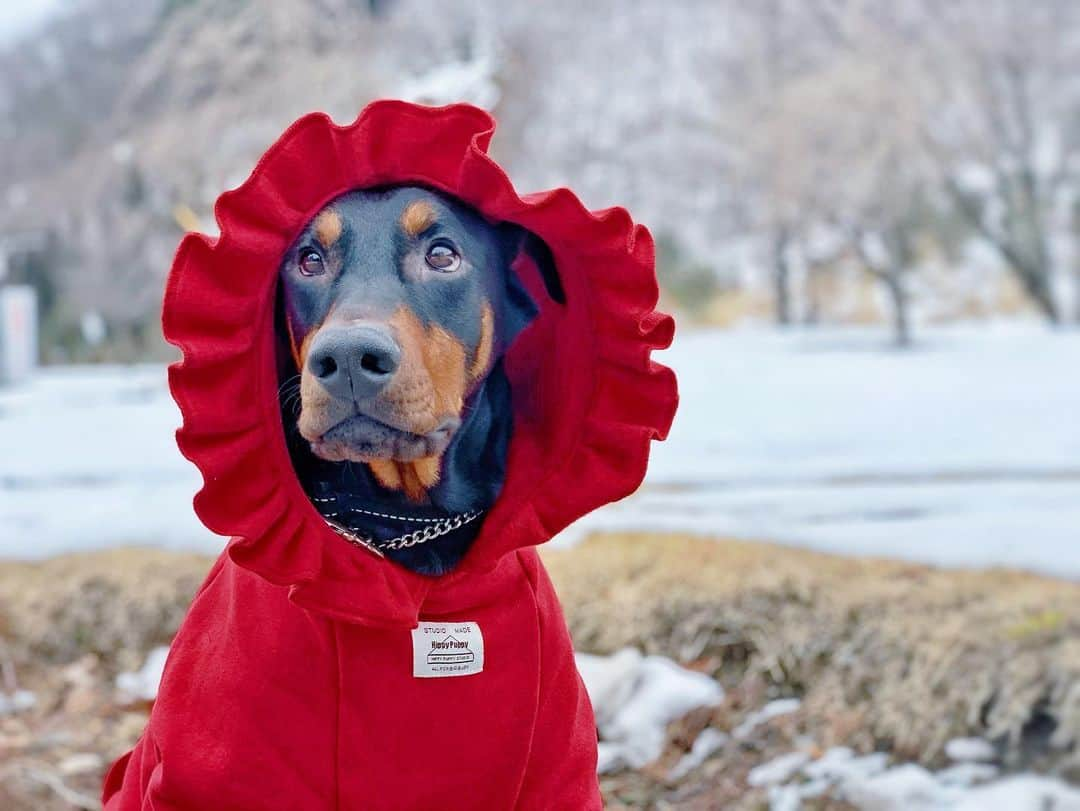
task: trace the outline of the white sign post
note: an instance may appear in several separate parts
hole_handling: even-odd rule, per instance
[[[28,285],[0,285],[0,383],[12,384],[20,382],[28,378],[36,368],[38,351],[37,298],[35,289]]]

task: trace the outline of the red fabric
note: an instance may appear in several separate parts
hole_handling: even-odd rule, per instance
[[[620,207],[592,213],[566,188],[521,197],[486,151],[495,123],[486,112],[462,104],[437,109],[384,100],[370,105],[346,128],[317,113],[300,119],[267,151],[248,180],[216,203],[220,239],[188,234],[179,247],[166,289],[163,320],[166,337],[183,350],[183,361],[170,368],[170,386],[185,419],[177,443],[205,477],[194,506],[208,528],[233,538],[194,601],[174,643],[148,727],[133,751],[113,765],[104,783],[105,809],[574,809],[599,809],[594,722],[555,593],[533,548],[590,510],[634,491],[644,475],[650,441],[665,436],[678,403],[674,375],[648,356],[671,341],[674,322],[656,309],[653,239]],[[300,488],[287,454],[277,404],[272,320],[278,260],[306,222],[334,197],[355,188],[408,183],[424,184],[457,196],[493,220],[517,222],[550,245],[566,292],[566,305],[549,302],[527,258],[515,266],[543,309],[506,356],[516,413],[504,491],[458,571],[438,579],[420,576],[345,543],[327,527]],[[485,639],[484,671],[470,676],[414,678],[410,630],[420,621],[477,621]]]

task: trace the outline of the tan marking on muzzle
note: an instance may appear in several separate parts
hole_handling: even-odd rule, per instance
[[[425,488],[430,488],[437,484],[440,478],[441,472],[441,455],[436,455],[415,460],[411,463],[419,483]]]
[[[474,359],[469,370],[469,379],[474,382],[482,377],[487,372],[492,358],[494,343],[494,316],[489,302],[485,301],[483,305],[481,320],[481,335]]]
[[[451,333],[436,325],[424,326],[414,312],[401,306],[388,321],[401,348],[401,360],[387,388],[377,397],[390,414],[375,415],[406,431],[421,435],[428,434],[440,427],[449,418],[460,418],[469,379],[467,367],[467,349]],[[310,342],[317,332],[317,328],[310,331],[295,353],[298,365],[302,371],[300,388],[302,407],[298,425],[301,435],[310,441],[316,440],[332,426],[355,413],[353,403],[340,402],[328,393],[308,371],[305,364]],[[404,491],[411,500],[422,501],[426,495],[426,491],[438,483],[441,472],[441,453],[432,456],[406,461],[391,459],[364,459],[377,481],[385,488]],[[493,326],[483,328],[491,333]],[[475,361],[469,368],[477,368]]]
[[[296,337],[291,318],[285,318],[286,328],[290,352],[296,366],[298,372],[302,370],[302,365],[300,349],[296,342]]]
[[[333,208],[327,208],[318,214],[314,222],[314,232],[317,239],[325,248],[330,249],[341,236],[343,225],[340,215]]]
[[[426,457],[426,458],[407,463],[401,463],[399,467],[406,496],[412,501],[417,502],[424,500],[428,490],[438,482],[440,457]]]
[[[318,326],[309,330],[299,345],[296,343],[295,334],[291,320],[289,318],[287,325],[291,348],[294,360],[298,371],[303,371],[310,344],[315,335],[318,331]]]
[[[401,306],[388,321],[396,333],[401,350],[401,360],[392,382],[384,394],[386,400],[396,406],[414,433],[429,433],[448,417],[461,415],[466,387],[466,350],[459,340],[443,328],[436,325],[425,327],[411,310]]]
[[[433,224],[436,218],[436,212],[429,202],[422,200],[415,200],[407,205],[400,218],[400,223],[404,233],[410,237],[417,237]]]
[[[402,489],[402,479],[398,464],[395,460],[387,459],[375,459],[368,462],[370,468],[377,481],[385,488],[394,490],[398,490]]]
[[[397,412],[397,416],[414,433],[425,434],[435,430],[449,417],[460,417],[463,407],[467,380],[465,347],[451,334],[437,325],[424,326],[411,310],[401,306],[389,320],[401,348],[401,360],[393,380],[382,396]],[[381,459],[369,464],[377,480],[385,487],[404,491],[409,498],[415,501],[423,500],[427,490],[439,482],[441,466],[441,454],[406,462],[394,462],[391,466]]]
[[[404,491],[411,501],[421,501],[426,495],[426,491],[439,482],[441,456],[431,456],[409,462],[385,459],[371,460],[368,464],[378,483],[388,489]]]

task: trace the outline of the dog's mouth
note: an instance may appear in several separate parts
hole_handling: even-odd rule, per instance
[[[378,460],[413,461],[424,458],[440,456],[446,449],[460,425],[460,418],[447,417],[432,431],[421,434],[397,428],[368,415],[359,413],[338,422],[317,438],[310,441],[311,450],[317,456],[328,461],[345,461],[368,462]]]

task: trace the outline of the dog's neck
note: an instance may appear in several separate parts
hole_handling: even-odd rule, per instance
[[[465,402],[463,422],[440,460],[438,480],[428,489],[423,503],[418,503],[402,488],[385,486],[385,473],[362,462],[330,462],[316,458],[294,430],[290,430],[290,452],[301,484],[323,516],[359,536],[372,539],[376,546],[432,524],[440,518],[485,511],[493,505],[503,484],[512,425],[510,388],[500,361]],[[426,575],[441,575],[451,570],[462,559],[482,526],[482,518],[470,521],[444,535],[401,549],[383,549],[383,554],[400,565]]]

